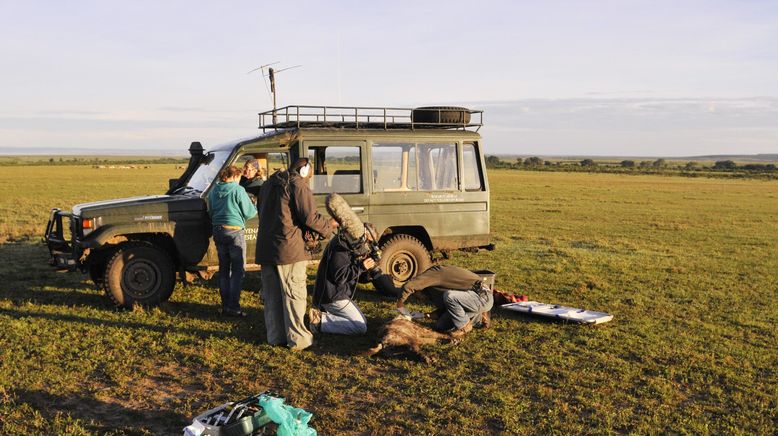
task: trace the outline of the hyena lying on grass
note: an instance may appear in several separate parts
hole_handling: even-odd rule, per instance
[[[380,352],[384,357],[398,357],[402,356],[411,357],[429,364],[432,360],[422,352],[420,346],[439,343],[455,343],[459,341],[446,334],[440,333],[410,320],[401,315],[383,325],[379,331],[380,340],[378,344],[363,354],[367,356],[372,356]]]

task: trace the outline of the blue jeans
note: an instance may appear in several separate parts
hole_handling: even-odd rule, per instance
[[[493,303],[493,296],[491,291],[479,293],[472,291],[460,291],[448,290],[443,293],[443,303],[446,310],[445,314],[438,319],[437,328],[441,330],[446,330],[451,328],[460,329],[472,320],[474,324],[480,323],[482,313],[491,310]]]
[[[321,313],[321,321],[320,328],[322,332],[327,333],[350,335],[358,335],[365,334],[367,330],[366,319],[357,306],[350,300],[338,300],[321,306],[326,311]]]
[[[244,273],[245,245],[245,234],[244,229],[227,229],[218,225],[213,227],[213,237],[218,252],[219,268],[219,284],[222,306],[223,310],[235,312],[240,310],[240,295]]]

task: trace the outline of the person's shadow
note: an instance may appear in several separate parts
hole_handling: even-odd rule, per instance
[[[123,434],[167,434],[180,433],[182,428],[191,423],[191,418],[175,411],[151,407],[140,409],[131,408],[109,400],[100,400],[93,397],[76,394],[58,395],[40,390],[15,389],[12,393],[16,407],[16,414],[23,410],[22,404],[28,404],[41,414],[43,418],[50,421],[56,419],[57,413],[64,413],[77,420],[88,430],[96,433],[119,432]],[[12,416],[8,417],[15,420],[32,419],[32,417],[16,417]]]

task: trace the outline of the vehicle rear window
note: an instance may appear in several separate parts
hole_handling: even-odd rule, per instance
[[[458,186],[456,143],[428,143],[422,144],[400,143],[376,143],[372,145],[373,187],[374,192],[409,191],[434,191],[457,190]]]
[[[453,190],[458,190],[458,184],[457,159],[456,153],[456,144],[418,144],[418,164],[419,190],[430,191]]]
[[[482,179],[480,173],[480,169],[478,155],[476,145],[472,143],[465,143],[463,147],[464,186],[465,190],[473,191],[482,190],[483,188]]]
[[[414,144],[404,143],[397,143],[377,144],[377,143],[372,146],[373,192],[402,191],[415,191],[417,186],[416,179],[416,150]]]

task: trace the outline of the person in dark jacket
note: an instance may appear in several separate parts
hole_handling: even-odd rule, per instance
[[[264,302],[264,313],[268,344],[275,345],[285,344],[292,349],[301,350],[312,345],[313,336],[304,323],[307,301],[306,266],[312,255],[306,249],[304,235],[306,231],[328,238],[337,223],[319,214],[308,183],[313,172],[309,160],[301,157],[286,171],[278,171],[263,183],[258,201],[260,208],[256,261],[261,265],[262,294]]]
[[[363,258],[355,255],[342,232],[330,240],[323,253],[318,267],[313,302],[314,307],[309,310],[309,317],[312,330],[327,333],[350,335],[364,334],[367,329],[366,319],[353,300],[359,276],[377,265],[371,257]],[[369,223],[365,223],[366,237],[370,242],[378,239],[376,228]]]
[[[483,283],[483,279],[478,275],[466,269],[448,265],[436,265],[403,284],[401,295],[397,303],[398,309],[403,309],[405,300],[415,293],[420,292],[428,298],[438,309],[428,316],[437,319],[435,330],[446,332],[455,337],[460,337],[472,330],[474,325],[488,326],[490,319],[489,312],[493,305],[493,295],[491,290]],[[383,288],[385,292],[394,292],[398,291],[389,279],[374,280],[374,286]]]
[[[245,261],[245,221],[256,216],[257,211],[246,192],[237,184],[242,170],[234,166],[229,166],[221,171],[219,175],[220,182],[211,189],[208,196],[208,209],[212,225],[212,233],[218,254],[219,264],[219,284],[222,307],[222,314],[229,316],[246,316],[240,309],[240,297]]]

